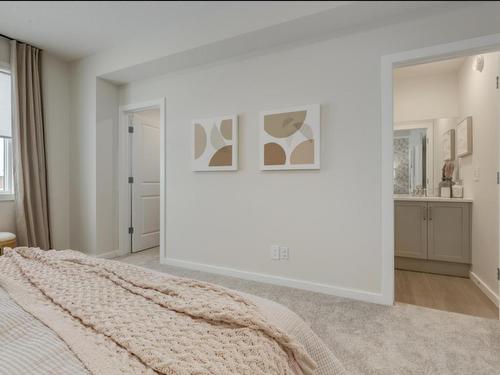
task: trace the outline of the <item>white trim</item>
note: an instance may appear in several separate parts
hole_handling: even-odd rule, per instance
[[[500,296],[493,291],[484,281],[477,276],[474,272],[471,271],[469,272],[470,278],[479,288],[497,307],[500,307]]]
[[[239,270],[231,268],[211,265],[165,257],[159,261],[162,264],[221,275],[259,282],[288,287],[336,296],[359,300],[374,303],[384,304],[383,296],[381,294],[359,290],[335,286],[331,285],[276,276]]]
[[[119,256],[127,255],[128,253],[118,249],[119,250],[115,250],[107,252],[94,255],[96,258],[100,258],[109,259],[115,258]],[[92,254],[88,254],[91,256],[92,256]]]
[[[162,98],[145,102],[124,105],[119,107],[119,145],[118,149],[119,179],[119,255],[130,253],[130,240],[128,232],[128,227],[130,224],[130,203],[128,178],[129,158],[130,153],[128,139],[128,113],[154,108],[160,108],[160,210],[160,260],[165,256],[166,220],[165,221],[166,200],[166,139],[166,110],[165,97]]]
[[[382,298],[386,304],[390,305],[394,304],[394,232],[393,191],[392,177],[393,149],[392,143],[393,139],[393,68],[405,66],[468,55],[472,55],[500,49],[500,33],[486,36],[469,39],[390,55],[382,56],[381,61],[381,191],[381,220],[382,272]]]

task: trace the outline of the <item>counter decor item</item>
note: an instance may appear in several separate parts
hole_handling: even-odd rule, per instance
[[[442,186],[440,190],[440,196],[443,198],[451,198],[451,187],[447,186]]]
[[[442,180],[439,184],[439,196],[445,198],[451,198],[451,191],[453,184],[452,179],[454,168],[454,163],[451,161],[446,161],[442,169]]]
[[[458,183],[454,185],[452,187],[452,198],[463,198],[463,185],[462,185]]]

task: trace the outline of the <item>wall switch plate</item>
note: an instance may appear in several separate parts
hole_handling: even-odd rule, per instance
[[[280,258],[280,247],[277,245],[271,245],[270,250],[271,259],[274,260],[279,260]]]
[[[288,260],[289,258],[289,248],[285,246],[281,246],[280,249],[280,259],[284,260]]]

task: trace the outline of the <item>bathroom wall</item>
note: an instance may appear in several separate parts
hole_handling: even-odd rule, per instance
[[[498,254],[499,250],[498,186],[496,180],[496,175],[498,168],[498,111],[499,95],[496,86],[496,77],[499,73],[500,52],[484,54],[484,68],[482,72],[473,70],[474,56],[467,58],[459,72],[458,76],[460,119],[471,115],[473,119],[473,153],[461,159],[461,174],[464,181],[465,193],[473,197],[472,247],[472,272],[489,288],[498,296],[498,282],[496,278],[496,269],[499,263]]]
[[[394,122],[400,122],[426,120],[453,117],[457,117],[459,113],[458,87],[457,72],[433,73],[425,76],[416,72],[411,72],[409,68],[401,68],[395,70],[394,79]]]
[[[452,63],[443,62],[400,68],[394,71],[394,119],[395,123],[434,120],[434,129],[433,133],[434,143],[433,151],[434,163],[433,173],[434,181],[434,190],[428,194],[438,195],[438,185],[441,180],[441,170],[444,162],[441,147],[443,135],[447,130],[455,127],[457,118],[460,112],[459,107],[458,72],[462,61],[456,61]]]

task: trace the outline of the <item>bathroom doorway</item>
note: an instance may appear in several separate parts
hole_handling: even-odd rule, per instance
[[[462,56],[396,68],[393,72],[393,197],[394,219],[394,298],[396,303],[404,303],[498,320],[498,285],[496,268],[499,263],[499,197],[496,179],[500,157],[498,153],[500,96],[497,84],[500,73],[500,52],[493,51],[487,53]]]

